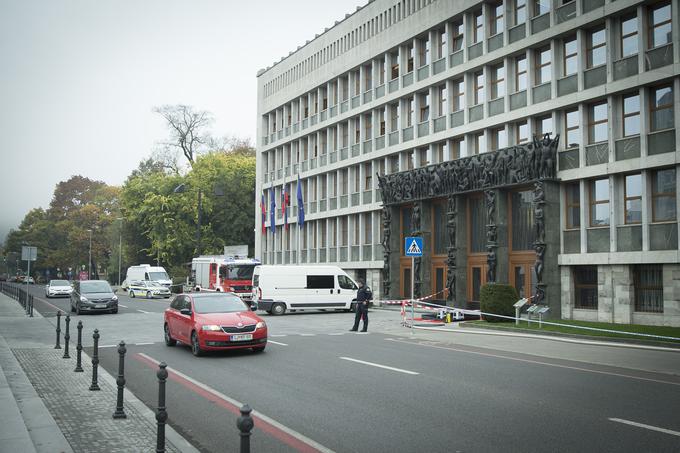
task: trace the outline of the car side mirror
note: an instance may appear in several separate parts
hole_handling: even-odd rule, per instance
[[[181,314],[183,315],[190,316],[192,314],[191,309],[186,308],[182,308],[180,311]]]

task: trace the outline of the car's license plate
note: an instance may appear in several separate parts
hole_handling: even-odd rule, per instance
[[[95,308],[106,308],[106,304],[97,304],[96,303]]]
[[[252,334],[241,334],[237,335],[232,335],[231,338],[232,341],[245,341],[252,340],[253,337]]]

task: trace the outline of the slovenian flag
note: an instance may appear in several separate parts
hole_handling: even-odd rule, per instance
[[[288,231],[288,223],[287,208],[290,204],[290,196],[288,186],[285,182],[282,189],[282,212],[284,220],[284,228]]]
[[[261,201],[260,205],[261,209],[261,230],[263,234],[266,233],[266,224],[265,226],[266,218],[266,210],[264,190],[261,195]]]
[[[274,234],[275,234],[276,227],[275,222],[275,214],[276,210],[275,197],[275,192],[273,187],[274,186],[270,187],[270,227],[273,235]]]
[[[302,193],[302,188],[299,176],[298,174],[297,191],[297,196],[298,210],[297,221],[300,228],[304,227],[304,205]]]

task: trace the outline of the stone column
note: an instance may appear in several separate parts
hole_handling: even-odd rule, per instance
[[[447,204],[447,234],[448,238],[447,257],[447,280],[448,296],[447,298],[452,306],[456,306],[457,296],[456,292],[457,248],[457,219],[458,213],[457,198],[454,196],[449,196]]]

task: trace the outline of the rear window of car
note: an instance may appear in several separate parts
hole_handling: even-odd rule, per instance
[[[102,281],[94,281],[90,282],[81,282],[80,287],[80,291],[83,293],[101,293],[112,292],[111,288],[108,282]]]
[[[50,283],[51,286],[70,286],[70,284],[68,281],[64,280],[52,280]]]
[[[245,311],[249,310],[248,306],[237,296],[223,295],[193,296],[194,311],[197,313],[224,313]]]

